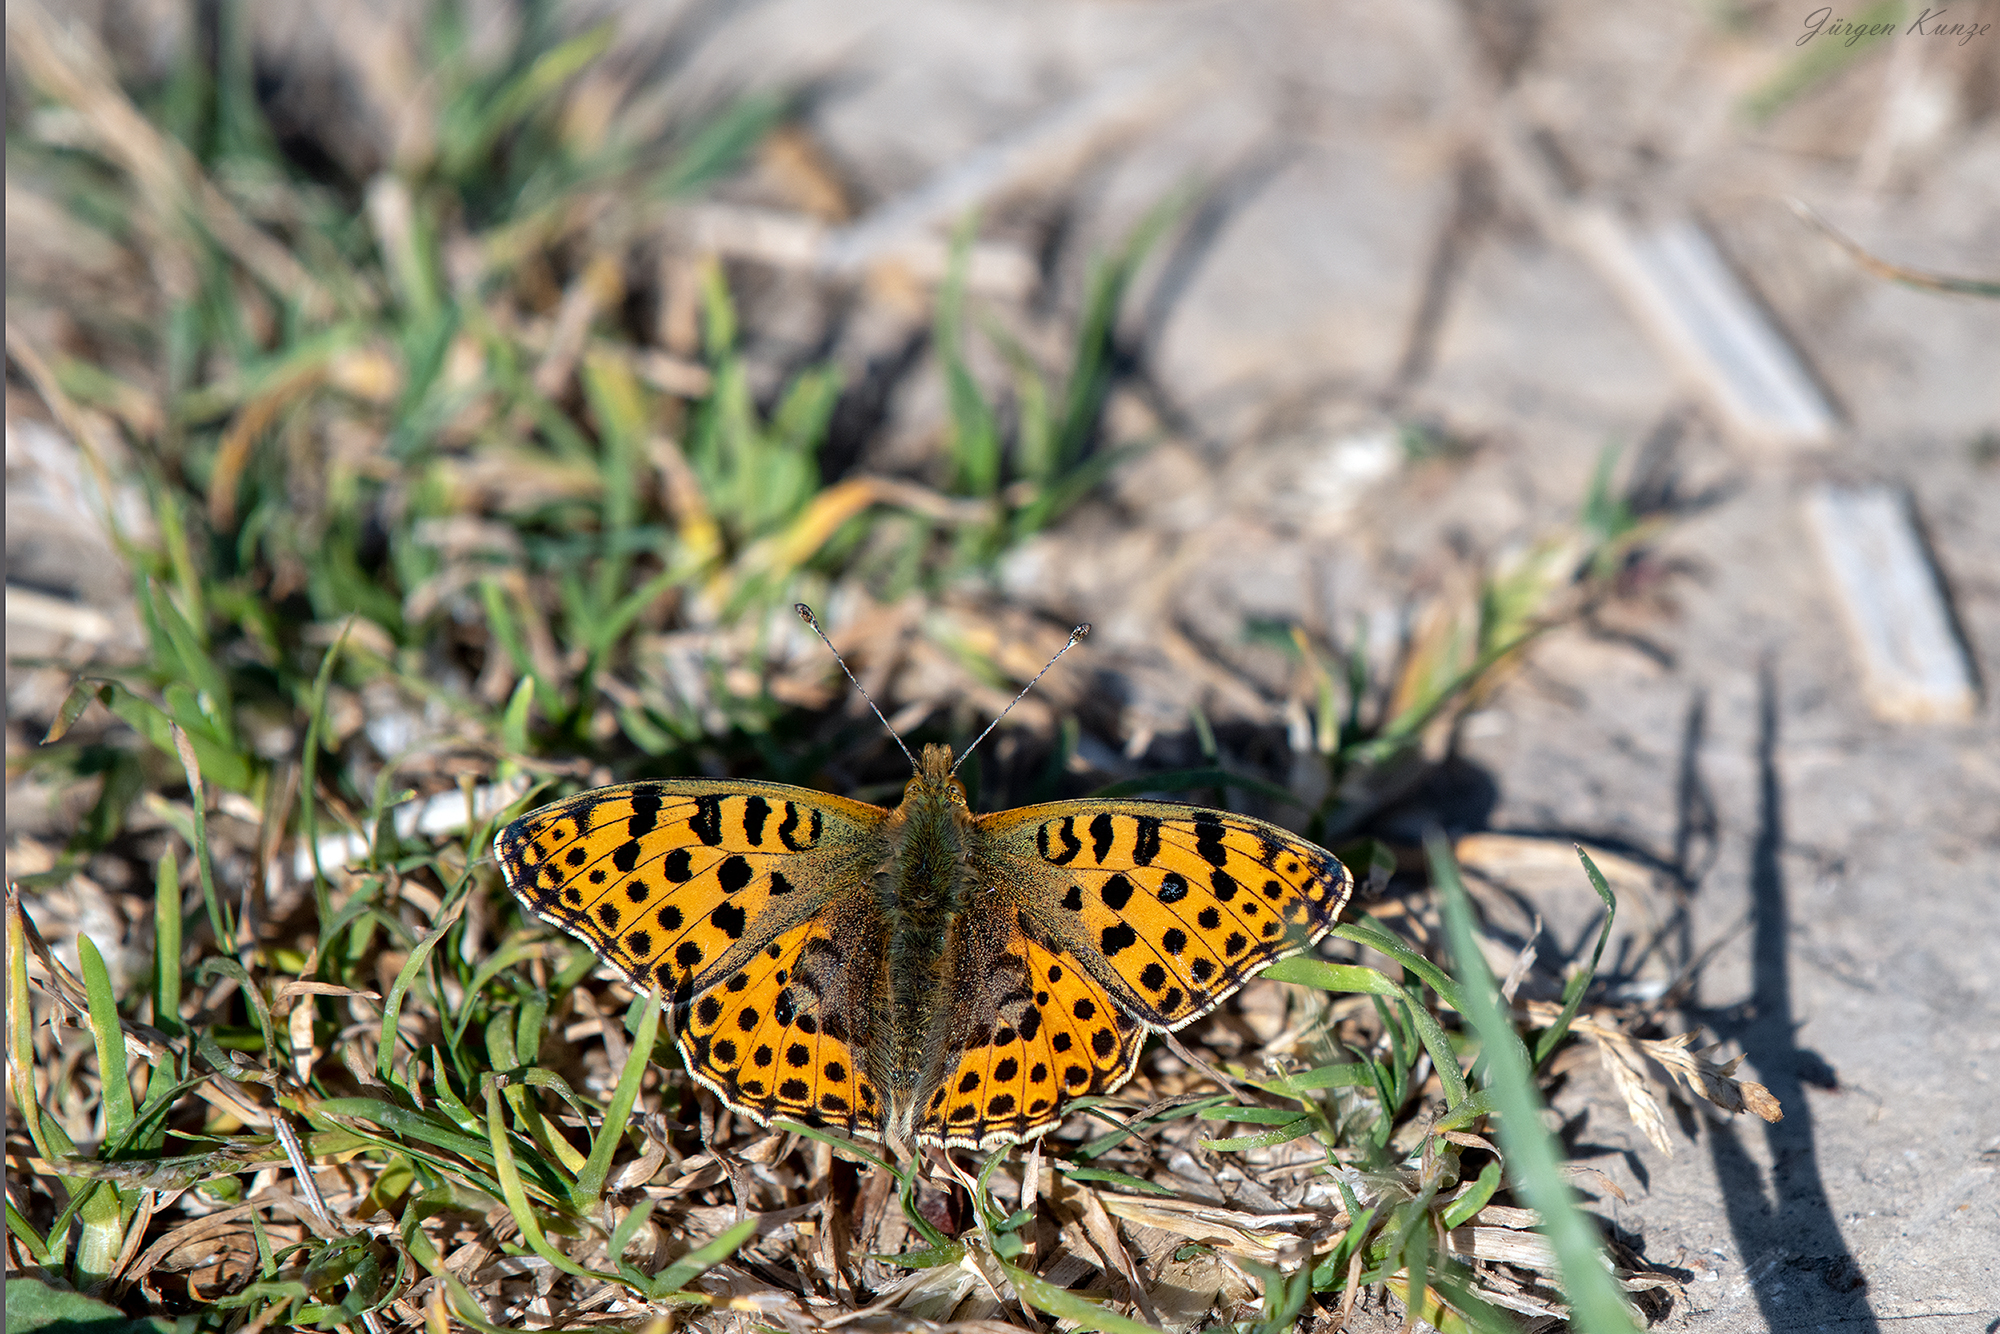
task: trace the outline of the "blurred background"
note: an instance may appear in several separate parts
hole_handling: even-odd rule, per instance
[[[1550,978],[1593,939],[1598,904],[1566,850],[1581,838],[1633,896],[1606,1001],[1635,1024],[1706,1025],[1744,1052],[1789,1116],[1740,1140],[1684,1112],[1679,1159],[1659,1157],[1595,1068],[1563,1087],[1570,1149],[1624,1184],[1600,1211],[1686,1286],[1670,1318],[1704,1330],[1985,1312],[1996,1245],[1995,1100],[1964,1095],[1996,1069],[2000,746],[1990,696],[2000,619],[2000,6],[1697,2],[1637,9],[1548,0],[1194,3],[189,4],[9,5],[7,219],[8,863],[59,956],[96,938],[115,978],[147,970],[154,866],[196,813],[180,746],[200,761],[221,896],[280,936],[314,906],[313,859],[372,858],[546,788],[695,773],[776,778],[892,801],[907,767],[790,608],[804,600],[906,738],[966,744],[1082,621],[1094,627],[967,767],[981,810],[1103,790],[1161,792],[1274,817],[1332,846],[1374,838],[1392,901],[1428,827],[1453,835],[1500,941],[1539,946]]]

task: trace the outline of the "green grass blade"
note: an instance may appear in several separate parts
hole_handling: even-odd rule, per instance
[[[1246,1105],[1242,1106],[1226,1106],[1203,1110],[1199,1119],[1215,1122],[1280,1126],[1289,1125],[1302,1114],[1299,1108],[1278,1108]]]
[[[1574,974],[1565,985],[1563,1008],[1555,1024],[1541,1034],[1533,1056],[1538,1068],[1565,1036],[1579,1008],[1585,993],[1596,972],[1607,944],[1616,917],[1616,898],[1602,874],[1586,852],[1579,846],[1577,851],[1591,884],[1606,906],[1606,917],[1595,947],[1589,967]]]
[[[1336,925],[1332,934],[1382,953],[1418,976],[1436,992],[1447,1007],[1463,1013],[1458,984],[1439,966],[1417,953],[1371,918],[1363,917]]]
[[[43,1131],[43,1120],[34,1084],[33,1016],[30,1005],[25,924],[17,886],[10,882],[7,887],[6,920],[6,955],[8,995],[6,1018],[14,1102],[28,1128],[33,1142],[43,1159],[52,1160],[58,1156]]]
[[[47,1242],[36,1232],[26,1218],[20,1213],[9,1199],[6,1203],[6,1220],[8,1231],[20,1241],[36,1264],[46,1267],[51,1266],[51,1256]]]
[[[908,1270],[923,1270],[936,1268],[942,1265],[958,1265],[964,1257],[965,1249],[962,1243],[953,1242],[940,1246],[929,1246],[895,1254],[866,1253],[868,1258],[895,1265]]]
[[[994,494],[1000,482],[1001,446],[997,417],[968,366],[963,353],[964,300],[971,248],[977,229],[977,214],[966,217],[954,230],[946,279],[938,294],[933,332],[934,345],[945,377],[949,415],[948,449],[952,460],[954,489],[963,495],[984,496]]]
[[[1270,1080],[1246,1081],[1252,1087],[1283,1097],[1302,1098],[1309,1093],[1339,1087],[1367,1087],[1370,1081],[1364,1064],[1358,1061],[1332,1064]]]
[[[530,709],[534,700],[536,683],[531,673],[526,673],[518,683],[504,712],[501,731],[503,745],[510,755],[525,755],[529,753],[528,723]],[[513,767],[513,762],[509,761],[507,767]]]
[[[98,1060],[107,1138],[121,1137],[134,1122],[135,1106],[129,1080],[129,1057],[107,968],[98,949],[87,934],[78,933],[77,944]]]
[[[579,1211],[586,1212],[595,1207],[602,1194],[616,1149],[621,1144],[648,1065],[651,1059],[660,1024],[661,998],[657,989],[645,993],[638,1027],[631,1050],[595,1141],[572,1190],[571,1199]]]
[[[101,697],[113,715],[124,721],[149,743],[166,754],[178,756],[179,750],[171,734],[176,720],[170,713],[115,682],[104,682]],[[204,723],[190,730],[187,735],[203,772],[223,787],[248,793],[259,769],[249,758],[222,744]]]
[[[630,1246],[639,1229],[644,1226],[655,1206],[655,1201],[648,1198],[641,1200],[621,1219],[613,1230],[609,1242],[608,1253],[614,1264],[622,1266],[624,1253]]]
[[[1375,969],[1358,965],[1339,965],[1303,956],[1295,956],[1271,965],[1262,975],[1270,979],[1334,992],[1367,994],[1398,998],[1404,994],[1400,985]]]
[[[1406,993],[1404,1003],[1407,1012],[1432,1060],[1443,1087],[1448,1107],[1456,1107],[1466,1100],[1470,1092],[1456,1052],[1442,1026],[1428,1008]]]
[[[996,1262],[1024,1303],[1060,1321],[1074,1321],[1077,1328],[1109,1334],[1161,1334],[1155,1327],[1116,1313],[1099,1304],[996,1257]]]
[[[452,1038],[454,1044],[461,1040],[479,999],[487,986],[499,973],[525,959],[547,957],[549,943],[544,940],[515,940],[503,946],[480,964],[465,989],[465,1001],[455,1022]]]
[[[1496,1161],[1488,1161],[1474,1184],[1450,1204],[1444,1215],[1444,1227],[1448,1230],[1457,1228],[1470,1220],[1490,1201],[1502,1181],[1501,1165]]]
[[[313,886],[321,923],[331,920],[333,912],[328,895],[326,878],[320,860],[317,819],[316,782],[322,735],[325,727],[326,703],[332,675],[355,618],[349,616],[320,663],[309,698],[307,731],[301,761],[300,802],[300,829],[314,869]]]
[[[180,1013],[182,981],[182,920],[178,860],[170,843],[164,850],[156,874],[154,1025],[170,1036],[180,1036],[184,1031]]]
[[[76,1216],[81,1225],[72,1273],[80,1286],[88,1286],[106,1281],[113,1277],[125,1241],[126,1219],[117,1190],[106,1182],[92,1182],[76,1200]],[[51,1244],[56,1244],[61,1233],[52,1231]]]
[[[1459,1129],[1495,1112],[1498,1105],[1491,1089],[1481,1088],[1454,1107],[1435,1124],[1434,1131],[1441,1132]]]
[[[1202,1138],[1198,1142],[1206,1148],[1228,1152],[1268,1147],[1289,1142],[1323,1129],[1323,1121],[1317,1113],[1303,1114],[1273,1130],[1253,1135],[1215,1139]]]
[[[743,97],[701,127],[650,184],[650,190],[656,197],[671,198],[685,194],[727,173],[778,124],[788,109],[787,99],[771,94],[754,94]]]
[[[183,680],[197,692],[202,716],[212,725],[225,745],[234,745],[234,722],[227,676],[215,662],[203,644],[199,632],[165,596],[155,596],[141,603],[157,620],[182,668]]]
[[[385,1083],[392,1082],[393,1059],[399,1039],[397,1025],[405,996],[438,943],[456,922],[470,901],[469,897],[461,897],[446,910],[437,926],[417,942],[399,973],[385,1001],[378,1050],[378,1076]]]
[[[1372,968],[1350,965],[1337,965],[1297,955],[1274,965],[1263,974],[1273,979],[1335,991],[1357,992],[1396,999],[1403,1003],[1443,1083],[1449,1105],[1456,1107],[1469,1092],[1454,1049],[1440,1024],[1426,1007],[1412,999],[1403,987]],[[1427,982],[1434,976],[1448,988],[1439,993],[1450,1004],[1459,991],[1437,969],[1380,931],[1352,933],[1347,925],[1335,927],[1336,933],[1380,949],[1387,944],[1399,963],[1423,962]]]
[[[442,1280],[449,1297],[451,1314],[482,1334],[510,1334],[485,1319],[484,1312],[456,1272],[446,1267],[444,1260],[421,1225],[426,1217],[457,1205],[449,1191],[439,1190],[413,1197],[401,1220],[400,1229],[405,1244],[412,1258],[427,1271]]]
[[[443,169],[450,175],[468,174],[504,135],[550,100],[556,92],[602,54],[615,36],[614,24],[601,23],[541,53],[524,69],[499,87],[473,117],[459,123],[460,135],[448,147]]]
[[[1526,1049],[1502,1010],[1496,985],[1477,946],[1468,899],[1443,836],[1433,835],[1428,845],[1433,881],[1439,888],[1451,952],[1459,970],[1468,1015],[1485,1051],[1489,1083],[1500,1109],[1499,1136],[1518,1187],[1543,1219],[1543,1228],[1555,1251],[1565,1291],[1571,1302],[1574,1327],[1586,1334],[1637,1334],[1632,1315],[1603,1260],[1602,1246],[1563,1173],[1556,1143],[1541,1121],[1542,1100],[1535,1086]]]
[[[488,1137],[498,1183],[504,1200],[529,1247],[563,1273],[608,1282],[622,1282],[619,1276],[590,1270],[577,1264],[555,1248],[548,1240],[527,1198],[503,1116],[503,1102],[496,1084],[489,1081],[485,1089]]]
[[[358,1136],[413,1157],[421,1156],[409,1143],[429,1144],[473,1163],[488,1163],[492,1156],[484,1135],[485,1126],[476,1115],[473,1119],[478,1126],[477,1133],[466,1133],[440,1115],[415,1111],[373,1098],[327,1098],[313,1107],[313,1118],[317,1122],[333,1116],[371,1121],[403,1140],[401,1145],[371,1137],[337,1122],[327,1122],[348,1134]],[[434,1159],[441,1168],[453,1168],[448,1160]],[[497,1192],[497,1183],[480,1182],[480,1189],[487,1189],[490,1183]],[[537,1189],[546,1189],[546,1183],[536,1182]]]
[[[862,1162],[896,1174],[896,1170],[886,1159],[871,1152],[853,1141],[818,1128],[780,1118],[773,1121],[771,1126],[827,1145],[852,1161]]]
[[[86,678],[75,682],[61,705],[57,715],[42,740],[43,745],[53,744],[65,735],[93,700],[109,704],[110,688],[100,681]]]
[[[1139,1177],[1109,1169],[1061,1166],[1063,1177],[1073,1180],[1113,1184],[1150,1194],[1169,1196],[1175,1194],[1172,1190]]]
[[[186,732],[177,725],[171,725],[171,734],[174,746],[183,766],[189,787],[192,811],[192,848],[217,949],[225,953],[232,952],[235,945],[235,929],[226,907],[217,894],[207,841],[205,788],[198,756]]]
[[[757,1231],[760,1220],[755,1216],[739,1221],[714,1238],[677,1259],[655,1277],[652,1284],[655,1299],[684,1290],[687,1284],[708,1270],[728,1259]]]

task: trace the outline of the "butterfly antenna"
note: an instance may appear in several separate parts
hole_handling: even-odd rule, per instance
[[[795,604],[795,610],[801,618],[818,636],[833,655],[837,663],[861,696],[869,705],[890,735],[911,763],[913,770],[917,769],[917,762],[891,724],[854,676],[820,625],[811,609],[806,603]]]
[[[1045,666],[1023,688],[1015,698],[964,751],[953,766],[951,773],[955,774],[957,769],[971,753],[1053,666],[1060,657],[1089,633],[1091,627],[1088,622],[1074,627],[1065,645],[1056,652]]]

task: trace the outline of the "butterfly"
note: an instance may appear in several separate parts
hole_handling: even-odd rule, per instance
[[[497,833],[494,851],[508,885],[532,912],[582,940],[641,991],[658,988],[672,1004],[686,1070],[731,1108],[761,1124],[792,1117],[890,1144],[994,1148],[1052,1130],[1075,1098],[1112,1093],[1133,1075],[1147,1034],[1179,1029],[1211,1010],[1272,962],[1306,951],[1330,930],[1354,888],[1338,858],[1278,826],[1242,815],[1153,800],[1067,800],[981,815],[971,811],[948,746],[926,745],[894,810],[776,782],[695,779],[640,781],[591,790],[524,815]]]

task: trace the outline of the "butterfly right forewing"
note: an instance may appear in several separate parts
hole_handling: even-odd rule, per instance
[[[1058,942],[1142,1024],[1160,1030],[1177,1029],[1207,1012],[1269,964],[1307,949],[1332,927],[1352,890],[1352,878],[1335,856],[1275,825],[1244,816],[1161,802],[1085,800],[1007,811],[980,820],[994,861],[1012,877],[1030,927],[1050,942]]]

